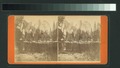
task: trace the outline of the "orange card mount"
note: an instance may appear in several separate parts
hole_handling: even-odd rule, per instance
[[[84,15],[86,16],[80,15],[35,15],[11,15],[9,16],[8,17],[8,63],[11,64],[107,64],[108,62],[108,17],[104,15],[100,16],[92,15],[94,16]]]

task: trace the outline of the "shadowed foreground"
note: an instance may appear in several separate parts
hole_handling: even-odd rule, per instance
[[[66,49],[65,51],[61,50],[59,50],[59,54],[55,54],[57,53],[57,50],[55,49],[51,51],[50,47],[49,47],[46,45],[42,45],[41,47],[37,47],[36,49],[32,47],[30,48],[29,46],[29,49],[24,50],[24,52],[18,52],[18,49],[16,48],[15,60],[18,61],[99,61],[100,59],[100,48],[98,43],[93,43],[95,44],[88,44],[90,45],[86,44],[67,44]],[[25,50],[29,50],[30,51],[27,51]],[[57,60],[54,59],[56,58]]]

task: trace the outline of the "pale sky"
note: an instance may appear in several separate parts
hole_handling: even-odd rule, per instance
[[[83,15],[85,16],[79,15],[66,15],[65,18],[65,20],[71,24],[71,25],[76,27],[77,29],[79,26],[79,24],[81,20],[83,24],[81,25],[84,25],[80,28],[83,30],[87,30],[90,31],[92,27],[93,30],[94,28],[94,23],[100,23],[100,16],[92,16],[88,15],[90,16],[85,15],[87,16]],[[57,20],[58,15],[36,15],[38,16],[31,15],[27,15],[25,16],[24,17],[24,21],[25,19],[28,23],[32,23],[33,26],[35,23],[36,26],[34,27],[38,27],[37,26],[39,22],[39,20],[42,24],[46,25],[41,27],[41,28],[47,30],[49,30],[51,28],[52,30],[53,23],[58,21]]]

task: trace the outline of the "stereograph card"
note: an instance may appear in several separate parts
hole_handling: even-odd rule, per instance
[[[108,44],[107,46],[108,40],[107,36],[108,34],[108,17],[104,15],[59,15],[10,15],[8,18],[8,63],[11,64],[107,64],[108,58]]]

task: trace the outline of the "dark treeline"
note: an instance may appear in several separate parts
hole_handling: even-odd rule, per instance
[[[33,26],[29,23],[26,21],[25,21],[23,16],[20,16],[16,17],[16,40],[32,41],[38,41],[36,42],[41,41],[57,41],[57,35],[58,37],[57,32],[57,24],[53,23],[53,27],[52,27],[53,29],[50,28],[50,31],[49,32],[47,31],[40,30],[39,27],[41,27],[40,23],[39,25],[38,23],[38,28],[35,28],[35,26]],[[73,29],[75,30],[70,33],[67,31],[65,32],[61,30],[62,29],[58,29],[59,35],[59,40],[64,39],[64,41],[99,41],[100,39],[100,27],[99,29],[100,25],[98,24],[94,24],[94,28],[96,29],[92,30],[90,27],[91,31],[91,32],[86,31],[79,29],[81,28],[77,29]],[[65,33],[65,36],[64,34]]]

